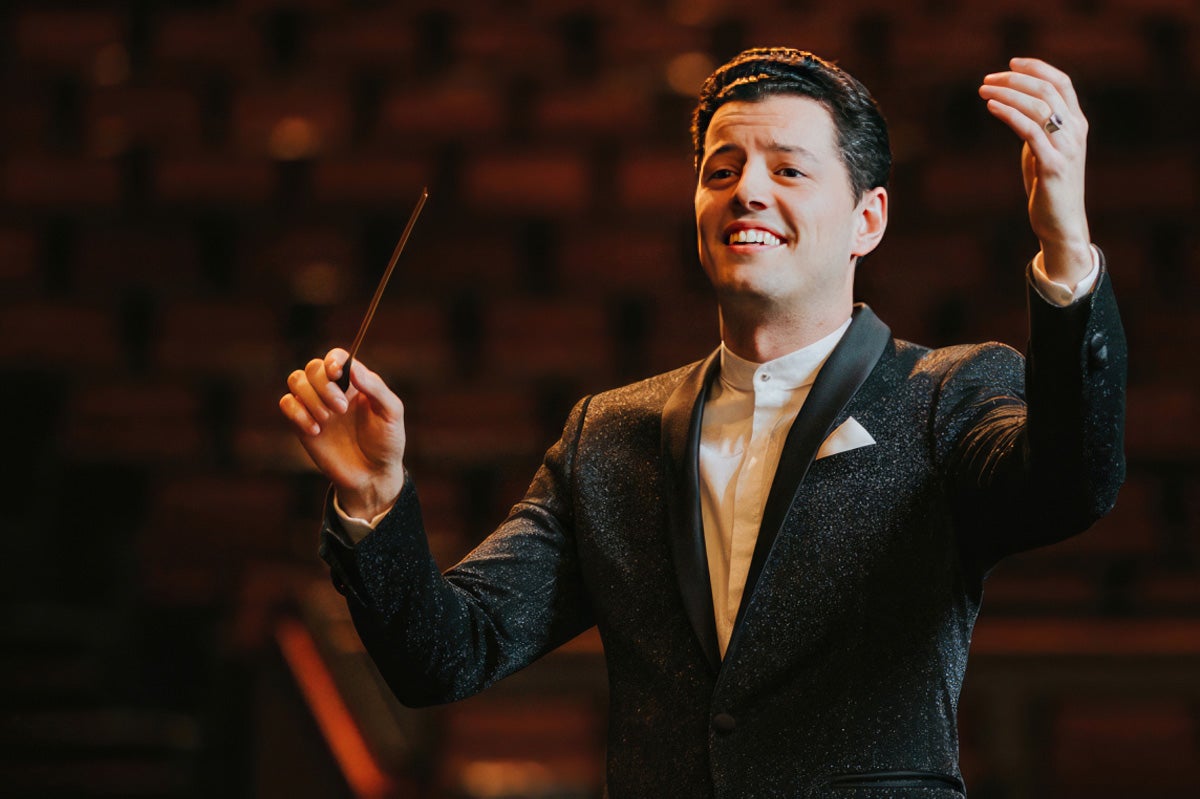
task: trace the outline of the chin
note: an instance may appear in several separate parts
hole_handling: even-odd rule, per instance
[[[717,297],[739,302],[774,302],[778,295],[778,291],[754,281],[744,280],[740,281],[729,281],[715,285]]]

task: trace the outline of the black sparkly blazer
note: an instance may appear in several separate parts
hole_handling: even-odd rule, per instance
[[[859,306],[849,329],[820,373],[789,435],[771,488],[739,616],[723,661],[718,652],[696,481],[700,416],[716,357],[579,402],[523,498],[497,531],[443,577],[429,553],[411,479],[393,511],[357,546],[348,546],[328,512],[320,549],[351,609],[362,639],[401,702],[413,706],[470,696],[595,624],[603,641],[610,683],[606,791],[611,799],[806,797],[951,799],[965,794],[957,761],[956,709],[986,572],[1006,554],[1063,539],[1084,529],[1111,507],[1124,474],[1122,439],[1126,349],[1108,277],[1104,270],[1091,296],[1065,308],[1052,307],[1030,291],[1031,347],[1028,360],[998,343],[931,350],[895,339],[867,307]],[[877,443],[814,460],[822,439],[852,415]]]

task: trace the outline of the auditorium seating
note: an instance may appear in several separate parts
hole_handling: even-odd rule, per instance
[[[712,296],[695,258],[689,113],[700,77],[744,46],[786,42],[834,57],[873,88],[890,120],[896,154],[889,236],[860,269],[859,293],[900,336],[931,345],[989,338],[1024,346],[1023,267],[1037,246],[1026,221],[1016,141],[980,105],[977,81],[1013,54],[1041,54],[1072,72],[1091,123],[1088,199],[1093,236],[1108,257],[1130,340],[1129,478],[1115,512],[1085,536],[1002,563],[987,586],[979,673],[968,676],[963,761],[973,795],[987,799],[1186,795],[1200,764],[1194,636],[1200,613],[1200,389],[1193,365],[1200,337],[1196,218],[1200,10],[1192,0],[889,1],[573,0],[185,0],[52,0],[8,3],[0,13],[0,417],[6,421],[3,533],[10,550],[1,624],[0,773],[7,796],[245,796],[270,783],[269,765],[330,755],[281,650],[280,623],[312,620],[311,581],[324,579],[314,545],[325,489],[274,406],[291,370],[350,340],[422,185],[431,194],[360,355],[403,394],[411,427],[409,466],[422,492],[435,555],[448,566],[482,538],[518,498],[577,397],[701,358],[719,341]],[[595,796],[603,748],[603,688],[593,640],[562,661],[586,664],[556,688],[533,679],[451,710],[395,716],[424,752],[387,790],[433,797]],[[343,618],[319,657],[359,656]],[[258,747],[282,718],[302,740]],[[1062,639],[1064,651],[1029,644],[1021,631]],[[1076,634],[1081,625],[1118,646],[1098,647]]]

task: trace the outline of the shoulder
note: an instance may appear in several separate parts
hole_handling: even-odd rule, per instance
[[[881,358],[865,389],[870,397],[892,403],[912,402],[937,416],[948,408],[979,403],[990,404],[990,400],[999,397],[1023,399],[1025,388],[1025,369],[1023,356],[1011,347],[997,342],[956,345],[938,348],[930,348],[900,339],[893,339]]]
[[[656,450],[660,446],[664,420],[668,408],[679,402],[682,394],[694,396],[693,391],[704,366],[703,360],[673,370],[591,395],[575,407],[578,414],[573,423],[574,437],[583,452],[595,450],[611,452],[620,447],[650,447]]]
[[[668,399],[684,380],[703,367],[704,361],[697,361],[687,365],[625,385],[600,392],[591,397],[588,407],[588,416],[619,414],[624,415],[641,411],[657,414],[661,413]]]
[[[894,340],[894,362],[913,380],[926,381],[935,386],[961,381],[1019,388],[1023,385],[1025,360],[1021,353],[1010,346],[996,341],[931,348],[900,340]]]

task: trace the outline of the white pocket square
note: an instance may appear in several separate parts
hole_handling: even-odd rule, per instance
[[[815,459],[819,459],[865,446],[873,445],[877,442],[862,425],[852,417],[848,417],[845,421],[834,430],[823,442],[817,452]]]

